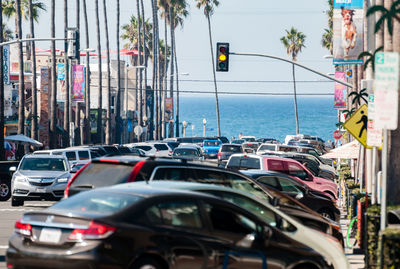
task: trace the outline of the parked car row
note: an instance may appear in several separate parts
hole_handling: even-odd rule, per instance
[[[38,212],[27,212],[16,224],[15,233],[11,236],[6,256],[8,268],[26,267],[51,268],[96,268],[101,266],[111,268],[198,268],[204,266],[218,268],[257,268],[349,268],[341,244],[343,240],[338,224],[314,211],[297,200],[302,195],[289,193],[297,199],[278,191],[279,187],[287,192],[285,179],[294,183],[292,177],[276,174],[262,175],[258,177],[207,165],[168,158],[123,155],[119,156],[107,156],[91,160],[70,179],[64,193],[65,198],[48,209]],[[305,199],[324,199],[323,195],[306,189],[305,185],[295,184]],[[332,210],[334,220],[337,214],[331,200],[325,197],[326,207]],[[272,188],[262,177],[272,175],[277,182]]]

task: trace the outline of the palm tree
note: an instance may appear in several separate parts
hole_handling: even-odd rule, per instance
[[[296,61],[298,53],[301,52],[302,48],[305,47],[305,40],[306,36],[301,32],[300,32],[293,27],[289,30],[290,31],[286,30],[286,36],[285,36],[280,39],[287,51],[287,54],[292,57],[292,61]],[[296,130],[296,134],[299,134],[299,124],[298,119],[297,100],[296,92],[295,71],[295,66],[296,65],[292,64],[292,68],[294,88],[294,104],[295,110]]]
[[[348,96],[353,98],[352,100],[352,104],[358,104],[360,107],[362,99],[365,103],[368,103],[368,99],[367,101],[368,95],[366,87],[359,92],[354,91],[349,94]]]
[[[85,138],[86,136],[85,142],[86,144],[90,144],[91,140],[90,133],[91,135],[90,126],[90,74],[89,53],[90,52],[86,51],[86,85],[85,106],[85,116],[84,120],[85,124]],[[86,44],[86,48],[90,48],[89,43],[89,33],[88,24],[87,11],[86,0],[83,0],[83,4],[84,22],[85,26]]]
[[[36,140],[38,140],[38,123],[37,102],[37,95],[36,74],[36,63],[35,42],[33,41],[31,42],[32,60],[32,93],[32,114],[31,137]],[[30,32],[31,38],[35,38],[34,31],[33,6],[32,0],[29,0],[29,10],[30,28]]]
[[[12,38],[13,40],[13,32],[6,26],[8,25],[2,24],[3,34],[2,33],[3,42],[6,42],[11,40]]]
[[[398,1],[395,1],[391,4],[389,9],[388,9],[383,5],[375,5],[368,9],[367,13],[366,14],[367,17],[375,13],[381,14],[380,18],[377,21],[375,25],[375,33],[377,33],[384,24],[385,20],[386,21],[389,34],[392,35],[393,33],[393,20],[398,20],[396,21],[400,22],[400,17],[399,12],[400,10],[398,6],[400,5],[400,0],[396,0]]]
[[[196,0],[196,5],[198,9],[204,8],[204,15],[206,16],[208,24],[209,35],[210,47],[211,57],[213,72],[214,83],[216,100],[216,106],[217,124],[217,128],[218,136],[221,136],[220,123],[219,107],[218,96],[217,86],[216,79],[215,66],[214,59],[213,46],[211,30],[211,26],[210,17],[213,15],[215,6],[216,7],[218,7],[219,3],[217,0]],[[179,130],[178,133],[179,135]]]
[[[324,33],[322,37],[321,43],[324,48],[328,49],[331,55],[333,54],[333,33],[332,29],[324,29]]]
[[[4,83],[3,79],[0,83],[0,161],[2,161],[5,159],[4,138],[4,103],[5,105],[4,98]],[[4,28],[3,19],[1,15],[0,18],[0,43],[2,43],[4,38]],[[0,78],[3,78],[4,74],[4,65],[0,64]],[[3,50],[1,47],[0,52],[0,63],[4,63],[3,62]],[[2,0],[0,0],[0,14],[2,14]]]
[[[142,111],[143,113],[142,106],[142,102],[143,98],[142,91],[142,72],[141,70],[137,68],[136,70],[136,74],[139,74],[139,78],[138,85],[136,85],[136,88],[138,88],[138,97],[137,95],[138,103],[138,125],[141,126],[142,124]],[[140,1],[136,0],[137,8],[137,17],[139,18],[137,26],[138,36],[138,45],[139,43],[138,50],[138,59],[137,66],[139,66],[142,64],[141,45],[142,31],[141,24],[142,20],[140,18]]]
[[[21,42],[18,43],[19,51],[19,78],[18,93],[19,97],[18,118],[18,134],[24,134],[25,117],[24,112],[25,114],[25,94],[24,77],[24,73],[23,66],[24,68],[23,59],[23,47]],[[17,10],[16,15],[17,28],[18,38],[21,39],[22,37],[22,24],[21,4],[21,0],[16,0],[16,6]]]
[[[335,124],[336,126],[336,128],[337,126],[339,130],[342,130],[343,128],[343,124],[345,123],[341,122],[339,122]]]
[[[352,116],[356,111],[356,110],[355,108],[351,108],[351,110],[347,110],[347,109],[342,111],[342,112],[345,116],[345,118],[346,120]]]
[[[51,71],[51,83],[52,85],[51,90],[50,121],[50,148],[55,148],[56,146],[56,130],[57,126],[56,119],[56,111],[57,107],[56,98],[57,91],[56,70],[56,60],[55,45],[55,41],[51,41],[51,64],[52,62]],[[51,37],[55,38],[55,0],[51,0]]]
[[[111,133],[112,135],[111,126],[111,83],[110,64],[110,60],[109,41],[108,24],[107,13],[106,0],[103,0],[103,5],[104,23],[105,27],[106,45],[106,50],[107,72],[107,106],[106,127],[106,144],[110,144],[112,143],[111,138],[112,140]]]
[[[99,9],[98,0],[95,0],[96,31],[97,35],[97,42],[98,64],[98,101],[97,122],[97,143],[103,143],[103,138],[102,117],[102,64],[101,51],[100,32],[99,13]]]
[[[364,64],[363,68],[365,71],[369,64],[370,64],[373,71],[375,71],[375,57],[378,52],[382,50],[383,50],[383,46],[382,46],[378,48],[372,53],[365,51],[359,54],[358,59],[360,59],[364,57],[367,57],[367,60],[363,62],[365,63]]]
[[[70,66],[69,59],[67,53],[68,48],[68,44],[69,43],[65,42],[64,50],[65,82],[65,91],[64,114],[64,121],[63,126],[65,131],[64,136],[63,143],[63,147],[67,147],[69,145],[70,123],[70,119],[72,122],[72,115],[70,107],[71,107],[70,98],[70,76],[73,76],[70,72]],[[68,18],[68,0],[64,0],[64,38],[67,38]]]
[[[120,0],[117,0],[116,6],[117,16],[116,34],[117,48],[117,90],[116,111],[116,121],[115,136],[116,142],[117,144],[121,144],[121,128],[122,124],[121,119],[121,89],[120,80],[121,76],[120,63]]]
[[[146,26],[144,22],[140,25],[142,25],[142,36],[143,34],[142,43],[143,59],[142,63],[145,67],[143,71],[144,75],[144,83],[143,88],[144,86],[144,100],[143,107],[144,105],[143,116],[148,116],[147,106],[148,108],[147,101],[147,62],[148,52],[146,49],[146,42],[145,38],[147,34],[146,27]],[[145,16],[144,15],[144,5],[143,0],[140,0],[141,8],[141,16],[144,21]],[[147,137],[147,134],[144,136]]]

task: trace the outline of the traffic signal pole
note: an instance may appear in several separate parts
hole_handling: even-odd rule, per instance
[[[287,62],[295,65],[314,73],[333,81],[346,86],[353,89],[353,85],[335,78],[329,76],[325,74],[308,67],[297,62],[293,61],[283,58],[271,55],[266,54],[252,53],[241,53],[229,52],[230,55],[246,56],[261,57],[271,58],[274,59]]]
[[[18,39],[5,42],[0,43],[0,47],[2,47],[6,45],[13,44],[21,42],[41,41],[65,41],[74,40],[76,39],[64,38],[28,38],[24,39]]]

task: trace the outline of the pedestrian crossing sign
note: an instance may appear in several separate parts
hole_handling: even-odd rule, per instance
[[[368,106],[364,103],[343,125],[343,127],[357,140],[365,147],[368,148],[372,148],[368,146],[367,145],[367,137],[368,115]]]

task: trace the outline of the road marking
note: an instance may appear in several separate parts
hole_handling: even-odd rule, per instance
[[[0,245],[0,249],[8,249],[8,246],[6,245]]]

